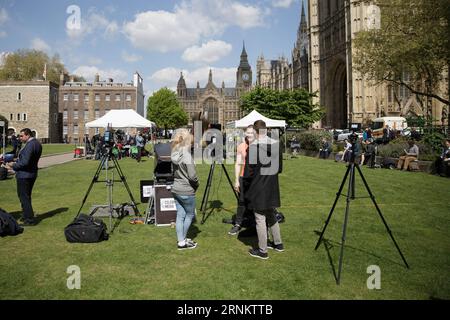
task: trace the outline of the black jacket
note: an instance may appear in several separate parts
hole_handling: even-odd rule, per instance
[[[38,163],[41,156],[42,151],[42,147],[38,140],[31,138],[19,153],[19,157],[17,162],[13,165],[13,169],[16,173],[16,179],[29,179],[37,177],[38,169]]]
[[[250,185],[245,195],[247,208],[255,210],[263,210],[281,207],[278,174],[282,172],[282,156],[279,142],[267,137],[253,142],[249,147],[246,162],[247,166],[244,172],[244,178],[250,179]]]

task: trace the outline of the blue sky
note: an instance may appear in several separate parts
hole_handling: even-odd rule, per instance
[[[42,0],[38,1],[0,0],[0,52],[11,52],[21,48],[33,48],[46,51],[50,55],[58,54],[70,72],[84,76],[89,82],[98,71],[102,79],[112,77],[116,82],[131,81],[134,71],[138,71],[144,79],[144,88],[147,96],[161,87],[175,88],[181,71],[185,74],[188,86],[195,86],[198,80],[203,87],[206,83],[209,68],[213,68],[213,80],[219,87],[224,80],[227,87],[235,86],[235,76],[244,40],[251,65],[255,76],[257,58],[262,52],[265,58],[274,59],[283,54],[290,59],[300,20],[301,0],[258,0],[249,1],[227,0],[183,0],[171,1],[149,0],[107,1],[103,0],[91,1],[79,0],[66,1]],[[72,4],[80,10],[81,19],[79,26],[73,10],[67,11]]]

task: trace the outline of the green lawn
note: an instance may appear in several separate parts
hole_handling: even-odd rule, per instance
[[[70,152],[74,152],[75,146],[70,144],[43,144],[42,156],[45,156],[57,154]],[[6,152],[12,151],[12,147],[8,146],[7,148],[6,146]],[[2,148],[0,146],[0,153],[2,152]]]
[[[196,250],[177,252],[175,230],[168,227],[156,227],[152,225],[131,225],[128,218],[122,220],[108,241],[95,244],[68,244],[62,231],[75,215],[99,162],[83,160],[41,170],[33,195],[35,210],[42,220],[36,227],[27,227],[23,235],[0,239],[0,299],[431,299],[450,299],[450,180],[422,173],[362,169],[391,229],[411,268],[407,270],[369,199],[356,199],[351,205],[341,285],[336,286],[332,266],[337,269],[345,201],[341,199],[325,236],[328,250],[323,245],[315,252],[314,247],[318,238],[316,231],[321,230],[345,171],[345,165],[303,157],[285,161],[284,172],[280,177],[282,196],[282,211],[286,217],[286,222],[280,225],[286,250],[282,253],[269,252],[270,260],[264,261],[250,257],[247,252],[255,237],[234,237],[227,235],[230,225],[222,224],[222,218],[230,218],[236,207],[231,190],[219,166],[216,172],[210,198],[223,209],[214,211],[203,225],[195,223],[192,236],[199,244]],[[140,179],[150,179],[153,166],[152,159],[139,164],[128,159],[120,163],[137,200]],[[15,180],[0,181],[1,195],[0,206],[18,216],[20,208],[15,191]],[[66,271],[69,265],[78,265],[81,269],[81,290],[67,290],[66,283],[68,275]],[[381,268],[381,290],[368,290],[366,283],[369,276],[366,270],[372,264]],[[92,191],[85,208],[96,203],[105,203],[107,198],[105,184],[97,183]],[[202,185],[197,198],[199,207],[209,167],[204,165],[198,167]],[[126,201],[128,197],[122,185],[116,184],[114,202]],[[361,196],[366,195],[358,178],[356,192]]]

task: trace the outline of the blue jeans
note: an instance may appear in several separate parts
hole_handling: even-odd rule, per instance
[[[186,239],[189,228],[195,216],[195,195],[181,195],[173,194],[175,201],[177,210],[176,227],[177,238],[178,242],[184,241]]]

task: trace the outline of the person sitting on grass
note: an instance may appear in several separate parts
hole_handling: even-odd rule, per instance
[[[450,176],[450,139],[446,139],[444,142],[444,147],[442,152],[438,159],[436,161],[435,165],[437,174],[444,177],[446,176]]]
[[[409,140],[408,142],[409,148],[408,150],[404,149],[404,151],[405,155],[401,156],[400,157],[397,165],[397,169],[401,170],[403,168],[404,171],[408,170],[408,169],[410,162],[417,160],[419,155],[419,149],[414,140]]]

